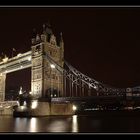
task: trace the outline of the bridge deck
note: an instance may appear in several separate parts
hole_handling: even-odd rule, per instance
[[[51,101],[54,102],[60,102],[75,101],[97,101],[95,102],[100,101],[105,100],[103,101],[107,100],[112,101],[110,100],[114,101],[118,100],[122,100],[125,98],[122,96],[117,96],[119,97],[113,96],[93,96],[89,97],[64,97],[52,98]]]

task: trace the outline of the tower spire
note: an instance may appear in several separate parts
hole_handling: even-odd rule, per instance
[[[46,32],[46,26],[47,25],[43,24],[43,34],[47,33]]]
[[[60,42],[64,42],[63,41],[62,31],[60,34]]]
[[[46,33],[49,35],[52,35],[53,33],[51,27],[50,21],[49,20],[46,24],[46,28],[44,29],[46,29]]]
[[[60,36],[60,47],[64,48],[62,47],[64,47],[64,43],[62,33],[61,31]]]

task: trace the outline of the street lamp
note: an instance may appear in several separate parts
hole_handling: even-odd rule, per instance
[[[53,70],[55,67],[55,65],[54,64],[50,64],[50,66]]]
[[[31,57],[32,56],[28,57],[28,61],[31,61]]]
[[[72,107],[73,111],[76,111],[77,109],[77,108],[74,104]]]

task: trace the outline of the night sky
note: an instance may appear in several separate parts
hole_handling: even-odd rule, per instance
[[[140,85],[140,8],[100,8],[95,7],[89,8],[61,8],[63,7],[51,8],[48,7],[44,8],[4,8],[0,7],[0,52],[4,52],[10,57],[13,46],[17,51],[16,53],[23,53],[31,49],[31,40],[33,33],[34,27],[41,34],[43,23],[50,21],[54,33],[59,41],[59,35],[62,31],[65,45],[65,59],[72,65],[76,68],[83,73],[96,80],[116,87],[131,87]],[[28,69],[22,72],[18,72],[12,73],[7,75],[7,86],[20,85],[20,84],[26,87],[29,87],[30,79],[30,70]]]

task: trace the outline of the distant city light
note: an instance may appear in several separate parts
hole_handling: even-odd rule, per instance
[[[55,65],[54,64],[50,64],[50,66],[53,70],[55,67]]]

